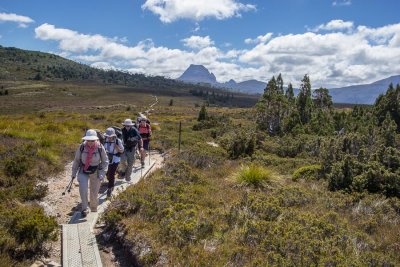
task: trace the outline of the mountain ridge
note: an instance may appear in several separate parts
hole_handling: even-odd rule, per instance
[[[366,104],[370,105],[373,104],[378,96],[385,93],[391,82],[394,85],[400,83],[400,75],[395,75],[367,84],[352,85],[329,89],[330,94],[332,97],[333,102],[337,103],[352,104]],[[180,81],[192,83],[209,83],[211,86],[225,88],[236,90],[244,93],[255,94],[262,94],[267,84],[263,82],[254,79],[243,81],[238,83],[231,78],[228,82],[222,83],[217,82],[215,75],[202,65],[197,65],[191,64],[178,79]],[[299,89],[295,89],[295,95],[298,90]]]

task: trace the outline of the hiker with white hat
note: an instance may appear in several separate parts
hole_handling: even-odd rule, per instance
[[[104,146],[106,150],[109,162],[108,168],[106,176],[107,176],[108,182],[107,197],[111,197],[111,194],[114,188],[115,180],[115,174],[117,170],[119,163],[121,159],[121,156],[124,151],[123,143],[117,136],[114,128],[111,127],[106,129],[105,135],[106,139]]]
[[[100,188],[101,182],[104,178],[108,169],[108,158],[104,146],[99,141],[96,130],[88,129],[83,139],[83,143],[80,144],[76,152],[72,167],[72,180],[78,174],[79,190],[81,199],[82,207],[81,213],[82,217],[86,217],[88,210],[88,205],[90,206],[90,212],[97,212],[98,202],[98,193]],[[90,201],[88,202],[88,193],[89,183],[90,185]]]
[[[141,152],[143,149],[143,144],[142,139],[138,130],[134,127],[135,125],[132,120],[128,118],[122,123],[124,127],[122,130],[122,134],[124,146],[124,152],[121,158],[121,170],[122,168],[121,176],[124,176],[126,181],[131,181],[131,176],[132,170],[135,159],[136,148],[138,145]]]

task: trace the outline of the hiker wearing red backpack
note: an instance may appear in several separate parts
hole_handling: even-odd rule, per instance
[[[141,117],[139,120],[138,130],[140,134],[143,141],[143,150],[141,150],[141,162],[142,168],[145,164],[145,162],[146,152],[149,151],[149,145],[151,134],[151,127],[149,122],[148,124],[148,119],[145,117]]]
[[[81,216],[86,217],[88,210],[88,205],[90,206],[90,212],[97,212],[98,202],[98,193],[100,188],[101,182],[104,178],[108,169],[108,158],[104,146],[99,141],[96,131],[90,128],[82,139],[84,140],[82,144],[80,144],[76,152],[72,167],[72,180],[78,175],[79,189],[82,205]],[[90,202],[88,203],[88,193],[89,183],[90,185]]]
[[[109,162],[108,168],[107,175],[108,182],[107,197],[111,197],[112,192],[114,188],[115,180],[115,174],[117,170],[119,163],[121,159],[121,156],[124,151],[122,140],[118,138],[114,128],[111,127],[106,130],[105,134],[106,139],[104,144],[107,154]]]

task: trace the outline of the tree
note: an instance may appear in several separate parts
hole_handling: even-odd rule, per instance
[[[290,83],[289,82],[288,87],[285,94],[288,100],[289,104],[293,105],[295,102],[295,98],[292,84]]]
[[[173,99],[170,99],[169,106],[173,106]]]
[[[263,95],[257,105],[257,123],[258,127],[262,130],[266,130],[271,135],[276,135],[281,133],[283,128],[283,120],[286,114],[287,108],[287,100],[285,96],[279,90],[274,75],[269,82],[268,82]]]
[[[396,132],[397,126],[395,122],[391,117],[390,113],[388,112],[386,115],[385,119],[382,124],[382,127],[380,127],[381,131],[384,141],[384,145],[387,147],[395,147],[396,145]]]
[[[333,105],[332,101],[332,97],[329,94],[329,90],[325,88],[320,87],[319,89],[314,90],[313,95],[313,103],[316,108],[321,109],[331,109]]]
[[[281,74],[279,74],[276,81],[277,90],[279,94],[284,94],[283,84],[283,80]]]
[[[200,121],[207,120],[208,118],[207,112],[205,104],[203,104],[199,113],[198,117],[198,121]]]
[[[313,105],[311,97],[311,85],[310,80],[307,74],[302,78],[302,83],[300,87],[300,91],[297,100],[297,107],[300,114],[300,117],[303,124],[310,122]]]

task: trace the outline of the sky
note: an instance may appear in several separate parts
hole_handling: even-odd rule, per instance
[[[98,68],[122,70],[149,75],[160,75],[170,78],[177,78],[192,64],[202,64],[212,72],[220,83],[233,79],[237,82],[254,79],[266,82],[273,76],[281,73],[285,84],[290,82],[297,87],[305,74],[309,74],[313,88],[323,87],[331,88],[368,83],[394,75],[400,75],[400,0],[114,0],[0,0],[0,45],[52,53]]]

